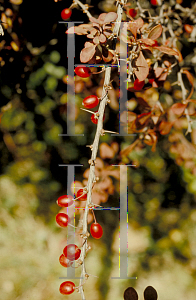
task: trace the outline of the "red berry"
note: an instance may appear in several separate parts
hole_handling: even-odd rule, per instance
[[[74,263],[71,261],[66,257],[65,256],[63,253],[59,258],[59,260],[60,264],[64,267],[69,267]]]
[[[153,46],[158,46],[158,44],[157,40],[154,40],[154,44],[151,46],[155,47]]]
[[[185,24],[184,27],[185,31],[190,34],[193,30],[193,26],[189,24]]]
[[[95,119],[95,114],[99,111],[96,111],[93,115],[92,113],[91,120],[94,124],[97,124],[98,123],[98,119],[96,117]],[[104,122],[105,119],[105,115],[104,113],[103,120]]]
[[[58,213],[56,216],[56,221],[59,226],[63,227],[67,227],[69,222],[70,222],[70,219],[67,214],[63,213]]]
[[[64,20],[69,19],[72,13],[72,10],[68,9],[70,8],[66,8],[62,10],[61,13],[61,18]]]
[[[155,79],[151,78],[153,79],[149,79],[149,83],[152,84],[153,83]]]
[[[103,230],[100,224],[98,223],[92,223],[90,229],[90,230],[92,237],[96,238],[97,239],[101,238],[103,234]]]
[[[158,5],[158,1],[156,0],[152,0],[150,1],[152,5]]]
[[[80,198],[77,200],[86,201],[87,199],[87,193],[85,193],[83,189],[79,189],[76,195],[77,198]]]
[[[66,295],[72,294],[74,292],[75,288],[75,284],[73,282],[69,281],[64,281],[66,282],[63,282],[60,286],[59,290],[61,294]]]
[[[139,81],[137,78],[134,82],[134,89],[137,91],[142,89],[145,83],[145,81]]]
[[[75,73],[80,77],[85,78],[89,77],[91,75],[91,71],[90,70],[88,67],[78,66],[75,68]]]
[[[84,107],[90,109],[95,107],[99,104],[99,100],[97,96],[93,95],[91,95],[85,98],[84,99],[82,105],[83,103]]]
[[[60,197],[57,199],[57,202],[58,206],[63,207],[67,207],[72,205],[73,203],[73,197],[70,195],[64,195]]]
[[[65,256],[66,257],[70,260],[73,261],[73,260],[77,260],[79,258],[81,251],[75,244],[70,244],[68,245],[64,248],[63,253]]]
[[[131,8],[129,11],[129,15],[133,18],[137,15],[137,11],[135,9]]]

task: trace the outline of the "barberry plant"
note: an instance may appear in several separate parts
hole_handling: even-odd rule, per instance
[[[182,32],[186,32],[190,42],[196,41],[196,5],[186,9],[178,3],[171,0],[162,4],[161,0],[149,0],[149,8],[143,8],[138,0],[135,7],[131,7],[132,4],[125,0],[116,1],[116,11],[100,14],[97,19],[89,13],[90,6],[77,0],[73,0],[73,5],[82,8],[89,18],[89,23],[76,26],[69,28],[66,33],[86,36],[87,40],[80,54],[80,62],[89,65],[103,64],[104,81],[102,91],[102,98],[92,94],[83,99],[82,105],[85,107],[84,111],[91,113],[91,121],[97,126],[94,140],[90,146],[92,153],[88,162],[90,166],[85,187],[77,191],[75,201],[86,201],[82,218],[82,232],[80,236],[82,240],[81,248],[72,243],[66,246],[60,259],[60,263],[66,267],[71,266],[70,261],[79,260],[78,266],[82,268],[81,273],[80,285],[75,288],[74,283],[67,281],[61,284],[60,289],[61,294],[71,294],[76,288],[80,292],[82,299],[85,299],[83,286],[88,276],[85,266],[85,258],[89,249],[88,242],[89,235],[88,228],[88,214],[92,209],[94,220],[90,227],[91,236],[96,239],[100,239],[104,233],[102,226],[96,221],[93,209],[100,205],[93,201],[93,191],[99,182],[99,178],[96,174],[97,154],[100,137],[108,133],[117,133],[104,128],[105,107],[110,101],[108,97],[109,90],[113,89],[112,82],[112,68],[106,64],[112,64],[120,68],[122,58],[120,48],[126,45],[127,51],[127,88],[128,94],[133,93],[136,104],[132,110],[120,112],[120,122],[124,124],[124,133],[132,135],[131,143],[119,152],[121,163],[135,148],[141,149],[149,145],[154,152],[158,142],[163,135],[168,135],[172,143],[172,129],[179,125],[179,120],[185,120],[187,127],[185,135],[192,133],[192,125],[195,120],[196,112],[196,100],[192,98],[194,90],[194,79],[192,74],[183,59],[179,43]],[[167,79],[171,74],[173,81],[170,85],[169,89],[175,88],[180,89],[181,99],[169,101],[164,98],[164,89],[168,88],[166,85]],[[88,78],[99,73],[86,66],[80,65],[75,68],[75,74],[80,78]],[[151,300],[157,299],[157,293],[155,289],[148,286],[144,292],[144,300]],[[124,300],[138,300],[137,292],[132,288],[128,288],[124,294]],[[57,223],[64,228],[70,221],[67,215],[61,213],[57,214]],[[57,204],[62,207],[67,207],[73,203],[69,196],[62,196],[57,200]],[[151,101],[148,91],[152,87],[158,91],[155,101]],[[65,12],[62,18],[67,19],[70,13]],[[100,105],[97,111],[88,111]],[[176,138],[174,141],[176,146]]]

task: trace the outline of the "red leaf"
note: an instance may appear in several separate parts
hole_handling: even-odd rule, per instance
[[[99,24],[102,24],[100,25],[104,24],[104,21],[107,15],[107,13],[104,13],[100,14],[98,18]]]
[[[158,79],[158,81],[165,81],[168,75],[168,71],[164,72],[163,72]]]
[[[142,81],[146,79],[149,73],[149,67],[146,60],[145,59],[141,50],[139,56],[136,61],[136,66],[138,70],[134,72],[136,73],[135,74],[139,81]]]
[[[93,26],[90,24],[82,24],[78,26],[73,26],[69,28],[66,32],[68,34],[75,34],[73,33],[80,35],[85,35],[89,32],[87,31],[91,31],[93,30]]]
[[[120,114],[120,122],[125,123],[130,123],[134,121],[137,117],[136,113],[124,111]]]
[[[107,50],[107,52],[106,52],[103,50],[102,56],[104,61],[106,62],[110,62],[111,61],[114,59],[114,55],[112,51],[113,50]]]
[[[191,73],[187,70],[183,70],[183,73],[186,74],[187,77],[189,81],[192,86],[194,85],[194,78]]]
[[[112,159],[114,157],[115,153],[113,149],[106,143],[101,143],[100,146],[100,157],[103,159],[107,159],[105,158]]]
[[[148,132],[147,135],[146,134],[144,140],[145,144],[146,144],[150,146],[152,146],[152,151],[154,152],[156,149],[157,137],[155,133],[156,132],[154,132],[150,130],[152,132]]]
[[[138,18],[135,22],[136,22],[138,29],[142,28],[144,24],[144,22],[142,18]]]
[[[162,31],[162,27],[160,24],[158,25],[151,29],[151,30],[148,35],[148,38],[154,40],[156,39],[161,35]]]
[[[93,43],[97,45],[99,44],[99,37],[97,36],[93,38]]]
[[[114,22],[118,16],[117,13],[113,12],[109,12],[109,14],[108,12],[104,20],[104,24]]]
[[[144,21],[140,18],[132,22],[129,22],[128,25],[128,31],[129,29],[134,36],[136,40],[137,33],[137,30],[141,28],[144,24]]]
[[[99,25],[99,20],[93,17],[91,17],[89,18],[90,22],[94,23],[98,23]],[[100,14],[100,16],[101,16],[101,15]]]
[[[67,29],[65,33],[70,34],[74,34],[75,32],[75,26],[70,27],[68,30]],[[82,35],[82,34],[81,33],[81,35]]]
[[[123,156],[127,156],[135,147],[140,141],[138,138],[137,140],[136,140],[130,145],[126,148],[122,150],[121,149],[120,155]]]
[[[179,55],[178,52],[166,46],[157,46],[153,48],[157,49],[162,52],[166,54],[173,55]]]
[[[170,108],[173,112],[174,114],[179,115],[179,116],[183,114],[184,111],[187,106],[187,104],[177,103],[173,104]]]
[[[144,125],[149,118],[151,118],[151,116],[152,112],[147,112],[149,113],[143,113],[137,116],[137,121],[142,125]]]
[[[192,95],[194,91],[194,78],[191,73],[187,70],[183,70],[183,73],[186,74],[187,77],[189,81],[192,86],[191,92],[190,93],[188,97],[187,96],[187,100],[188,98],[189,100]]]
[[[82,49],[80,53],[80,61],[83,63],[89,62],[92,58],[94,56],[95,52],[96,45],[88,47]]]
[[[169,133],[170,132],[174,122],[172,122],[162,121],[159,125],[159,130],[160,134],[165,135]]]
[[[152,46],[155,44],[154,40],[147,38],[141,38],[143,39],[139,39],[138,41],[142,41],[145,45]]]
[[[106,41],[106,36],[103,34],[102,33],[99,37],[99,42],[101,43],[105,43]]]
[[[154,73],[156,78],[157,78],[162,74],[165,69],[165,68],[158,67],[154,69]]]

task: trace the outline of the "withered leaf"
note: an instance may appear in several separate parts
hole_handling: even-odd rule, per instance
[[[165,135],[169,133],[171,131],[172,125],[173,127],[174,122],[172,122],[162,121],[159,125],[159,131],[161,135]]]
[[[106,17],[104,19],[104,24],[114,22],[118,16],[117,13],[113,12],[108,12],[110,13],[107,13]]]
[[[95,51],[96,45],[92,45],[94,46],[87,47],[82,49],[80,53],[80,60],[82,63],[86,63],[90,61],[93,57],[95,53]]]
[[[158,67],[154,69],[155,77],[157,78],[162,74],[165,69],[165,68]]]
[[[144,21],[140,18],[138,18],[138,19],[132,22],[132,21],[128,23],[128,31],[129,29],[134,36],[136,40],[137,33],[137,30],[141,28],[144,24]]]
[[[142,81],[146,79],[149,73],[149,68],[148,64],[143,55],[142,51],[141,50],[138,59],[137,57],[136,63],[137,71],[136,69],[135,74],[139,81]]]
[[[161,35],[162,31],[162,27],[160,24],[152,28],[148,35],[148,38],[154,40],[156,39]]]
[[[177,51],[166,46],[157,46],[153,48],[157,49],[162,52],[166,54],[173,55],[179,55]]]
[[[100,146],[100,157],[103,159],[111,159],[113,158],[115,154],[113,149],[106,143],[101,143]]]
[[[177,103],[176,103],[172,105],[170,109],[171,109],[173,113],[179,116],[183,114],[184,111],[187,106],[187,104]]]
[[[135,140],[132,144],[125,148],[126,149],[121,150],[120,155],[123,156],[127,156],[135,147],[140,141],[138,138],[137,140]],[[126,300],[126,298],[124,299]]]
[[[189,81],[192,86],[191,92],[190,93],[188,97],[187,96],[187,100],[188,98],[189,100],[192,95],[194,91],[194,78],[191,73],[187,70],[183,70],[183,73],[186,74],[187,77]]]
[[[145,44],[149,46],[151,46],[155,44],[154,40],[149,38],[144,38],[140,39],[137,41],[141,41]]]

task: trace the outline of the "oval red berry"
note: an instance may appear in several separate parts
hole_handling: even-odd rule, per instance
[[[79,189],[76,195],[77,198],[80,198],[77,200],[86,201],[87,199],[87,193],[85,193],[83,189]]]
[[[72,205],[73,203],[73,197],[70,195],[64,195],[60,197],[57,199],[57,202],[58,206],[63,207],[67,207]]]
[[[96,111],[93,115],[92,113],[91,120],[94,124],[97,124],[98,122],[98,118],[95,118],[95,114],[99,111]],[[103,120],[104,122],[105,119],[105,115],[104,113]]]
[[[134,82],[134,89],[137,91],[142,89],[145,83],[145,81],[139,81],[137,78]]]
[[[59,258],[59,260],[60,264],[64,267],[69,267],[74,263],[71,261],[66,257],[65,256],[63,253]]]
[[[137,11],[135,9],[131,8],[129,11],[130,16],[133,18],[137,15]]]
[[[89,77],[91,75],[91,71],[90,70],[88,67],[78,66],[75,68],[75,73],[80,77],[85,78]]]
[[[87,108],[90,109],[95,107],[99,104],[99,100],[97,96],[93,95],[91,95],[85,98],[84,99],[82,103],[86,109]]]
[[[64,248],[63,253],[65,256],[66,257],[70,260],[73,261],[73,260],[77,260],[80,256],[81,250],[77,247],[78,246],[74,244],[70,244],[68,245]]]
[[[75,284],[73,282],[69,281],[64,281],[66,282],[63,282],[60,286],[59,290],[61,294],[66,295],[72,294],[74,292],[75,288]]]
[[[90,230],[92,237],[96,238],[97,239],[101,238],[103,234],[103,230],[100,224],[98,223],[92,223],[90,229]]]
[[[67,214],[63,213],[58,213],[56,216],[56,221],[59,226],[63,227],[67,227],[69,222],[70,222],[70,219]]]
[[[185,31],[190,34],[191,33],[192,33],[194,27],[193,26],[189,24],[185,24],[184,27]]]
[[[68,9],[70,8],[66,8],[62,10],[61,13],[61,18],[64,20],[69,19],[72,13],[72,10]]]

